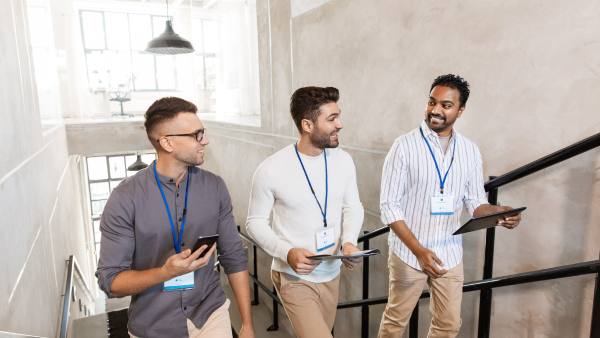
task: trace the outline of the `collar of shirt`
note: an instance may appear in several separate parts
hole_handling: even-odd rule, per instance
[[[439,145],[439,135],[428,127],[427,123],[423,119],[420,126],[423,131],[424,135],[432,142],[435,142],[435,144]],[[452,131],[450,138],[448,142],[449,145],[452,144],[453,140],[457,134],[457,132],[455,128],[453,128]]]
[[[157,170],[159,180],[163,185],[163,186],[170,190],[174,190],[177,189],[176,184],[176,179],[165,176],[161,174]],[[153,168],[150,166],[156,166],[156,160],[147,168],[146,173],[151,176],[152,181],[155,180],[153,172]],[[179,189],[184,188],[186,184],[188,172],[186,172],[179,185]],[[189,172],[189,173],[193,175],[195,167],[192,167]]]

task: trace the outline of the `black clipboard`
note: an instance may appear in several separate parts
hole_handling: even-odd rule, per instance
[[[497,226],[498,218],[502,218],[506,216],[514,216],[520,213],[526,209],[526,207],[517,208],[505,211],[484,216],[480,217],[473,218],[468,221],[452,234],[454,235],[461,234],[478,230],[492,227]]]

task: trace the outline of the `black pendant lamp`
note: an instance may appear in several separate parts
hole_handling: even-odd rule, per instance
[[[137,157],[136,161],[129,166],[127,168],[128,171],[138,171],[147,167],[148,165],[141,160],[141,155],[138,154]]]
[[[172,21],[169,16],[168,4],[168,0],[166,0],[167,10],[167,17],[165,31],[159,36],[153,39],[149,42],[145,51],[149,53],[170,55],[190,53],[194,52],[194,49],[192,45],[189,41],[184,39],[174,32],[172,25]]]

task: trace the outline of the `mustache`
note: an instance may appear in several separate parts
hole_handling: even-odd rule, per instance
[[[446,120],[445,116],[438,114],[432,113],[428,113],[427,116],[429,120],[434,117],[445,121]]]

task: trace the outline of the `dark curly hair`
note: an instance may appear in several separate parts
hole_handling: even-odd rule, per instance
[[[457,75],[451,74],[447,74],[438,76],[431,85],[430,92],[432,91],[434,87],[439,85],[449,87],[458,90],[460,94],[459,101],[460,99],[460,107],[465,106],[469,96],[470,92],[469,83],[461,77]]]
[[[322,87],[310,86],[297,89],[293,94],[290,101],[290,107],[291,115],[299,131],[302,131],[301,122],[304,119],[309,119],[314,122],[316,122],[319,112],[320,106],[332,102],[337,102],[339,99],[339,92],[337,88],[331,87]]]

